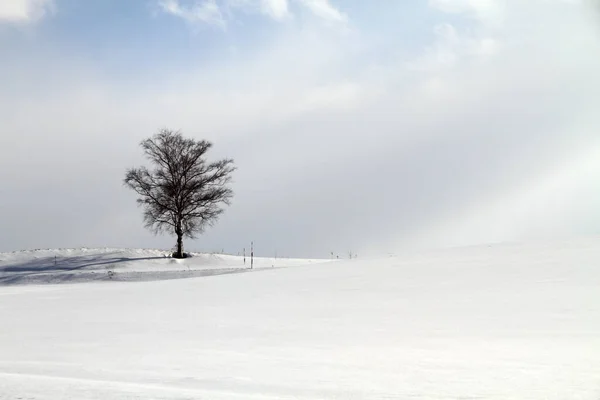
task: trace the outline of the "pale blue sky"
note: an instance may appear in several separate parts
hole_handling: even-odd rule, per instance
[[[598,109],[600,97],[600,32],[584,0],[394,0],[224,0],[206,1],[146,0],[140,1],[0,0],[0,251],[47,247],[171,247],[175,240],[144,231],[133,194],[120,185],[125,169],[142,163],[138,142],[162,127],[182,129],[185,134],[215,142],[213,156],[235,157],[238,166],[234,186],[236,198],[219,223],[198,240],[185,242],[189,249],[239,251],[253,239],[261,255],[328,256],[330,252],[382,253],[410,246],[439,246],[600,234],[600,142]]]

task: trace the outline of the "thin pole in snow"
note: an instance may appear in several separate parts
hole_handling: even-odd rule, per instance
[[[253,254],[254,256],[253,247],[253,242],[251,242],[251,269],[253,269]]]

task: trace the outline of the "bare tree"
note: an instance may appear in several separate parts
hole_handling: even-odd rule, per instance
[[[137,201],[144,209],[144,225],[156,233],[165,232],[177,235],[177,249],[174,257],[183,259],[183,237],[194,238],[196,234],[204,232],[205,227],[212,225],[224,211],[222,206],[230,204],[233,193],[229,186],[232,172],[236,169],[231,158],[209,163],[205,159],[205,154],[213,145],[205,140],[198,141],[182,137],[180,132],[163,129],[151,138],[144,140],[140,143],[145,155],[154,165],[154,169],[150,170],[145,167],[129,169],[123,182],[140,196]]]

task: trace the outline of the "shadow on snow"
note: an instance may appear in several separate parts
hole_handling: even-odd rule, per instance
[[[153,271],[123,271],[115,272],[111,270],[118,265],[129,262],[164,259],[166,257],[142,257],[136,258],[115,256],[119,253],[68,257],[63,256],[39,258],[20,263],[13,264],[0,267],[0,286],[22,285],[29,284],[49,284],[76,283],[96,281],[145,281],[179,279],[246,272],[248,268],[228,268],[192,270],[188,269],[180,269]]]
[[[60,256],[39,258],[20,263],[0,267],[0,285],[6,285],[24,283],[58,283],[72,280],[80,275],[85,276],[89,281],[92,275],[99,275],[97,280],[105,279],[109,269],[108,268],[104,271],[98,268],[102,266],[108,267],[127,262],[160,259],[164,257],[142,257],[138,258],[122,257],[110,257],[110,254],[105,254],[101,256],[78,256],[68,257]],[[88,272],[83,274],[80,272]]]

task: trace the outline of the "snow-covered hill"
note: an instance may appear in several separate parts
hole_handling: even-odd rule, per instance
[[[170,258],[168,251],[139,249],[94,249],[82,248],[80,249],[58,249],[22,251],[7,253],[0,253],[0,285],[63,283],[77,283],[93,281],[144,281],[186,278],[248,271],[251,264],[250,259],[236,256],[217,254],[193,254],[193,257],[181,260]],[[329,260],[314,260],[277,258],[254,258],[254,268],[258,270],[266,268],[294,266],[324,262]]]
[[[554,244],[480,247],[400,256],[378,260],[359,260],[305,265],[301,267],[264,270],[259,273],[230,274],[203,278],[148,282],[0,287],[0,399],[322,399],[375,399],[598,400],[600,396],[600,240],[588,240]],[[169,266],[167,259],[137,260],[131,267],[142,269]],[[13,256],[2,254],[5,266]]]

